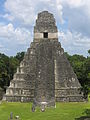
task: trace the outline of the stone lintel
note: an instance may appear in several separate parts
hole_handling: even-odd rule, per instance
[[[58,39],[58,33],[48,33],[48,39],[53,39],[54,38]],[[37,39],[43,39],[44,37],[43,38],[43,33],[34,33],[34,38]]]

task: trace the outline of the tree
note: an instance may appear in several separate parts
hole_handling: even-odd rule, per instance
[[[16,56],[14,57],[19,60],[19,63],[23,60],[25,52],[18,52]]]
[[[65,53],[67,57],[70,62],[70,63],[73,68],[73,69],[76,74],[78,79],[81,84],[83,89],[85,92],[85,94],[89,92],[90,92],[90,57],[87,57],[87,58],[81,55],[74,55],[72,56],[67,53]],[[21,52],[20,54],[20,52],[16,54],[16,56],[9,57],[3,54],[0,54],[0,87],[4,89],[5,91],[6,86],[9,86],[10,80],[13,79],[13,76],[16,71],[16,70],[20,63],[23,59],[25,52]],[[88,50],[89,55],[90,54],[90,50]]]
[[[81,55],[75,55],[71,56],[67,54],[66,54],[69,61],[70,61],[71,65],[73,68],[74,72],[75,72],[80,83],[81,84],[85,94],[88,94],[86,93],[90,92],[90,57],[87,57],[87,58]]]
[[[24,52],[19,53],[21,52],[17,53],[17,55],[13,57],[9,57],[4,54],[1,54],[0,52],[0,87],[4,89],[5,91],[7,85],[8,87],[10,82],[10,81],[13,77],[13,76],[16,71],[17,67],[18,67],[20,62],[22,61],[24,56]]]
[[[88,51],[89,55],[90,53],[90,48]]]
[[[19,60],[15,57],[10,57],[9,60],[9,69],[10,81],[13,77],[14,73],[15,73],[17,68],[19,65]]]
[[[9,78],[9,57],[3,54],[0,54],[0,87],[4,89],[6,88],[4,87],[9,85],[10,76]]]

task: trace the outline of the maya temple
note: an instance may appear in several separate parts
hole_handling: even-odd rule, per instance
[[[44,11],[40,13],[39,13],[37,18],[36,20],[36,24],[34,27],[34,36],[33,41],[27,51],[22,62],[21,62],[19,67],[17,68],[17,72],[14,74],[13,79],[12,81],[11,79],[10,85],[7,89],[5,94],[4,97],[5,100],[11,102],[28,102],[33,101],[38,103],[36,104],[45,103],[47,104],[47,106],[51,106],[55,105],[55,102],[77,102],[84,101],[83,93],[80,91],[81,86],[77,78],[77,77],[72,68],[64,53],[64,51],[59,41],[58,40],[58,32],[54,16],[50,13],[48,11]]]

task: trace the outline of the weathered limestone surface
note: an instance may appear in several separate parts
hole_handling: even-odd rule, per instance
[[[73,70],[64,53],[63,47],[62,49],[61,46],[60,42],[58,42],[58,31],[56,25],[55,20],[52,14],[47,12],[48,11],[44,11],[40,13],[39,12],[35,27],[34,28],[34,37],[33,41],[27,51],[22,62],[21,62],[19,67],[17,69],[17,73],[15,73],[15,74],[12,81],[11,80],[10,85],[6,91],[6,93],[4,97],[7,101],[16,101],[27,102],[35,100],[37,105],[44,103],[48,105],[46,106],[53,106],[55,105],[55,101],[63,101],[61,102],[68,101],[66,102],[72,101],[72,102],[84,101],[83,96],[83,95],[80,90],[81,86]]]

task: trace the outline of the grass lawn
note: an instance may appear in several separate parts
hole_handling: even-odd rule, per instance
[[[19,115],[21,119],[19,120],[75,120],[75,118],[78,118],[82,116],[86,116],[85,110],[87,109],[90,110],[90,100],[89,102],[83,103],[56,103],[56,108],[47,108],[45,112],[41,112],[40,109],[37,109],[36,112],[32,113],[31,108],[32,104],[30,103],[8,103],[4,102],[0,104],[0,120],[8,120],[9,117],[11,112],[13,112],[14,116]]]

